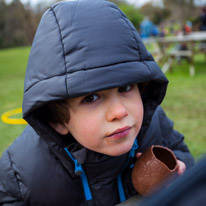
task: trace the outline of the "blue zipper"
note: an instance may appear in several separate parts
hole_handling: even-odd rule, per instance
[[[92,199],[92,195],[90,190],[88,182],[87,177],[83,169],[82,165],[78,163],[78,162],[72,155],[67,148],[64,148],[67,153],[72,160],[74,161],[75,167],[75,173],[76,175],[80,175],[83,185],[85,196],[86,200],[90,200]]]
[[[134,157],[135,153],[135,151],[138,147],[137,139],[135,139],[134,143],[130,151],[128,160],[127,161],[127,162],[123,168],[120,174],[118,175],[117,180],[119,194],[120,200],[120,202],[124,202],[126,200],[126,196],[125,195],[123,186],[122,182],[122,178],[121,178],[123,170],[125,169],[128,164],[131,157]]]

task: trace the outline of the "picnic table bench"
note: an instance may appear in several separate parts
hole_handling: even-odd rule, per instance
[[[163,64],[162,71],[165,72],[172,68],[172,65],[174,61],[182,58],[186,58],[189,62],[189,72],[191,76],[194,76],[195,74],[194,56],[195,54],[200,52],[205,54],[206,56],[206,32],[191,32],[189,35],[173,36],[155,38],[151,38],[143,40],[146,45],[150,44],[154,44],[156,48],[151,51],[152,55],[154,55],[156,61],[164,61],[165,63]],[[181,44],[185,45],[186,49],[182,50],[175,46],[177,45],[181,45]],[[172,49],[170,49],[172,43],[173,45]]]

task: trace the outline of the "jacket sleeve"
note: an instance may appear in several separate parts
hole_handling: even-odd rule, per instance
[[[2,156],[0,160],[0,205],[3,206],[25,206],[25,204],[22,199],[21,197],[20,188],[18,184],[17,178],[15,172],[13,168],[12,162],[10,158],[9,153],[8,151],[5,151]]]
[[[163,145],[168,147],[169,148],[173,151],[177,158],[185,163],[187,168],[189,168],[194,165],[194,159],[191,154],[187,146],[184,141],[184,136],[173,128],[174,127],[174,123],[167,117],[165,113],[161,107],[158,107],[156,111],[158,116],[159,122],[159,127]]]

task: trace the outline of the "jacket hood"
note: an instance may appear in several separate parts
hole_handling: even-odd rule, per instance
[[[151,117],[153,111],[161,102],[165,94],[168,81],[151,55],[146,49],[139,35],[133,25],[116,5],[110,2],[103,0],[78,0],[76,1],[67,1],[58,3],[52,6],[46,11],[41,20],[34,39],[30,53],[26,72],[23,105],[23,117],[37,130],[41,130],[41,124],[36,123],[33,116],[34,111],[45,104],[51,101],[80,96],[97,91],[135,83],[149,82],[142,96],[144,104],[145,114],[145,118],[149,122],[148,113]]]

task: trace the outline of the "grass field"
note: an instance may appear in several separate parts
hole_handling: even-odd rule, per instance
[[[168,87],[168,91],[165,99],[162,105],[168,115],[175,123],[175,129],[184,134],[185,136],[185,140],[196,159],[206,153],[206,134],[205,130],[206,124],[206,71],[206,64],[204,55],[197,55],[195,58],[196,74],[193,78],[189,76],[188,66],[188,62],[182,62],[181,65],[176,64],[172,73],[168,73],[166,74],[170,82]],[[29,47],[25,48],[19,48],[3,50],[0,50],[0,87],[2,88],[0,92],[0,115],[7,111],[20,107],[22,106],[24,77],[30,49]],[[0,156],[5,149],[9,146],[16,137],[20,135],[26,125],[16,125],[6,124],[0,121]]]
[[[0,96],[0,115],[5,112],[16,108],[21,107],[22,103],[23,95],[24,77],[30,48],[16,48],[14,49],[0,50],[0,89],[1,87]],[[14,139],[19,135],[20,135],[26,125],[16,125],[6,124],[0,121],[0,156],[4,149],[9,146]]]
[[[175,125],[175,129],[179,131],[185,135],[185,141],[189,147],[192,153],[196,158],[196,159],[206,153],[206,135],[205,131],[206,125],[206,87],[206,59],[203,54],[201,55],[197,55],[195,58],[196,75],[193,77],[189,76],[189,68],[187,62],[182,62],[181,65],[175,64],[173,73],[168,73],[166,74],[170,82],[168,86],[167,94],[164,101],[162,105],[165,110],[170,118],[174,121]]]

